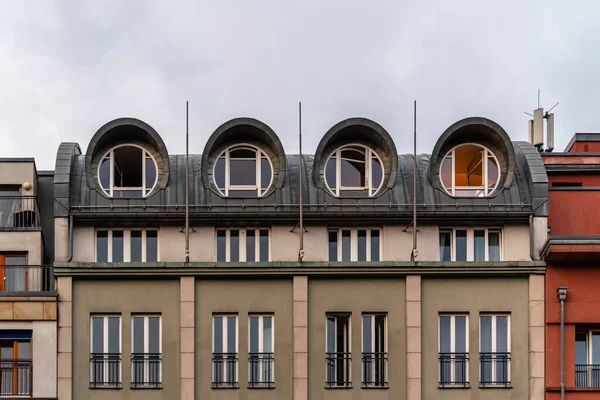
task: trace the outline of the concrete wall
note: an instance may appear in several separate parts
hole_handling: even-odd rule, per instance
[[[112,400],[129,399],[178,399],[180,395],[180,316],[179,279],[155,281],[151,280],[97,280],[91,281],[73,280],[73,363],[72,367],[73,385],[73,399],[108,399]],[[89,389],[90,320],[90,313],[121,313],[122,355],[122,390]],[[130,389],[131,322],[132,313],[162,313],[162,389]]]
[[[29,265],[41,265],[43,261],[43,255],[42,236],[41,231],[4,231],[0,233],[0,251],[8,251],[23,252],[27,253],[27,261]]]
[[[531,261],[530,244],[530,231],[528,225],[505,225],[503,235],[504,242],[503,249],[504,253],[503,255],[505,261]]]
[[[32,185],[32,189],[28,191],[22,190],[21,195],[26,196],[35,196],[37,192],[37,175],[34,162],[2,162],[0,165],[0,185],[8,185],[21,186],[24,182],[28,182]]]
[[[292,344],[293,333],[292,328],[293,308],[292,280],[230,280],[226,281],[208,280],[196,280],[196,369],[196,399],[242,399],[247,400],[292,399],[292,373],[293,369]],[[275,389],[247,389],[248,375],[248,313],[274,313]],[[239,389],[212,389],[212,371],[211,367],[212,347],[212,313],[238,313],[238,367]]]
[[[399,400],[406,399],[406,348],[405,331],[406,321],[405,298],[405,279],[355,279],[309,279],[308,288],[308,358],[309,400],[368,399],[390,399]],[[388,312],[387,322],[389,389],[361,389],[361,354],[362,312]],[[353,389],[325,389],[325,368],[326,316],[327,312],[351,312],[351,368],[352,374],[351,378]]]
[[[484,279],[472,278],[440,279],[422,278],[422,353],[423,399],[482,399],[489,400],[513,398],[518,399],[527,399],[529,395],[529,348],[528,339],[529,325],[528,314],[529,284],[527,278],[506,278]],[[479,321],[480,313],[494,313],[510,313],[511,363],[511,388],[479,389]],[[469,351],[470,355],[469,370],[470,389],[438,389],[438,348],[439,344],[438,329],[438,313],[453,313],[469,313]]]

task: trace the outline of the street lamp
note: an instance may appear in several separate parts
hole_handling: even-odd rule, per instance
[[[564,400],[565,396],[564,387],[564,304],[566,300],[567,294],[567,286],[559,286],[556,291],[557,298],[560,304],[560,382],[561,396],[561,400]]]

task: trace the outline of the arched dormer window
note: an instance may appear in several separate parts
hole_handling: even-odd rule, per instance
[[[353,197],[370,197],[376,194],[382,186],[384,174],[383,164],[380,158],[375,151],[366,146],[357,144],[350,144],[338,148],[330,155],[325,166],[325,181],[328,188],[335,196],[342,197],[348,196]]]
[[[447,153],[442,162],[440,168],[440,178],[444,188],[450,195],[460,197],[485,197],[491,195],[497,187],[500,176],[500,170],[498,161],[496,157],[490,150],[483,146],[476,144],[462,144],[453,148]]]
[[[147,196],[151,193],[155,186],[157,181],[157,163],[147,150],[139,146],[131,144],[124,144],[112,148],[103,156],[99,164],[98,171],[98,178],[100,186],[107,196],[118,198],[142,198]]]
[[[255,146],[247,144],[233,145],[220,154],[214,165],[214,169],[213,173],[215,184],[221,194],[230,197],[261,197],[267,192],[273,181],[273,167],[269,158],[265,152],[259,148]]]

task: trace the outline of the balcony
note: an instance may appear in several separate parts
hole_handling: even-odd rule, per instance
[[[351,374],[350,370],[351,360],[351,353],[341,352],[337,352],[335,353],[326,353],[326,379],[325,386],[328,388],[349,388],[352,386],[351,381]]]
[[[249,365],[249,375],[248,386],[251,388],[271,388],[275,386],[273,378],[274,366],[274,353],[249,353],[248,361]]]
[[[0,397],[11,397],[15,396],[24,397],[30,397],[32,394],[32,360],[27,360],[0,359]]]
[[[469,381],[468,368],[469,364],[469,353],[439,353],[439,387],[469,387]]]
[[[236,353],[213,353],[212,358],[213,371],[212,388],[237,388],[238,386],[237,370],[238,354]]]
[[[39,209],[36,197],[32,196],[0,196],[0,229],[8,229],[39,228],[40,226],[40,218]]]
[[[362,387],[369,388],[383,388],[388,387],[387,374],[388,355],[384,352],[377,352],[375,353],[362,353]]]
[[[503,386],[507,387],[511,385],[510,378],[510,353],[480,353],[480,386]]]
[[[0,265],[0,297],[5,291],[14,294],[25,294],[37,292],[51,292],[55,290],[55,284],[52,266],[32,265]]]
[[[133,353],[131,359],[131,388],[158,388],[162,387],[161,372],[161,366],[162,358],[160,353]]]
[[[576,364],[575,367],[575,386],[579,388],[600,388],[600,364]]]
[[[121,353],[92,353],[90,356],[90,388],[122,388],[121,377]]]

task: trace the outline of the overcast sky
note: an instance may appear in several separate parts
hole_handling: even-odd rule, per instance
[[[0,157],[35,157],[38,169],[54,169],[56,151],[61,141],[79,142],[84,152],[96,129],[116,117],[131,116],[145,120],[161,134],[171,155],[185,152],[185,101],[190,100],[190,152],[201,153],[207,138],[221,123],[238,116],[252,116],[270,125],[280,137],[287,153],[297,153],[297,101],[303,100],[304,153],[313,153],[325,132],[338,121],[355,115],[374,119],[391,133],[399,152],[412,152],[412,101],[418,100],[418,152],[430,153],[437,138],[451,123],[468,116],[487,116],[505,128],[513,140],[527,140],[527,116],[537,105],[537,89],[541,89],[542,105],[547,108],[560,101],[556,110],[556,148],[562,150],[574,132],[600,132],[600,29],[600,2],[588,1],[442,1],[328,1],[318,0],[288,1],[148,1],[64,1],[34,0],[4,2],[0,16]]]

